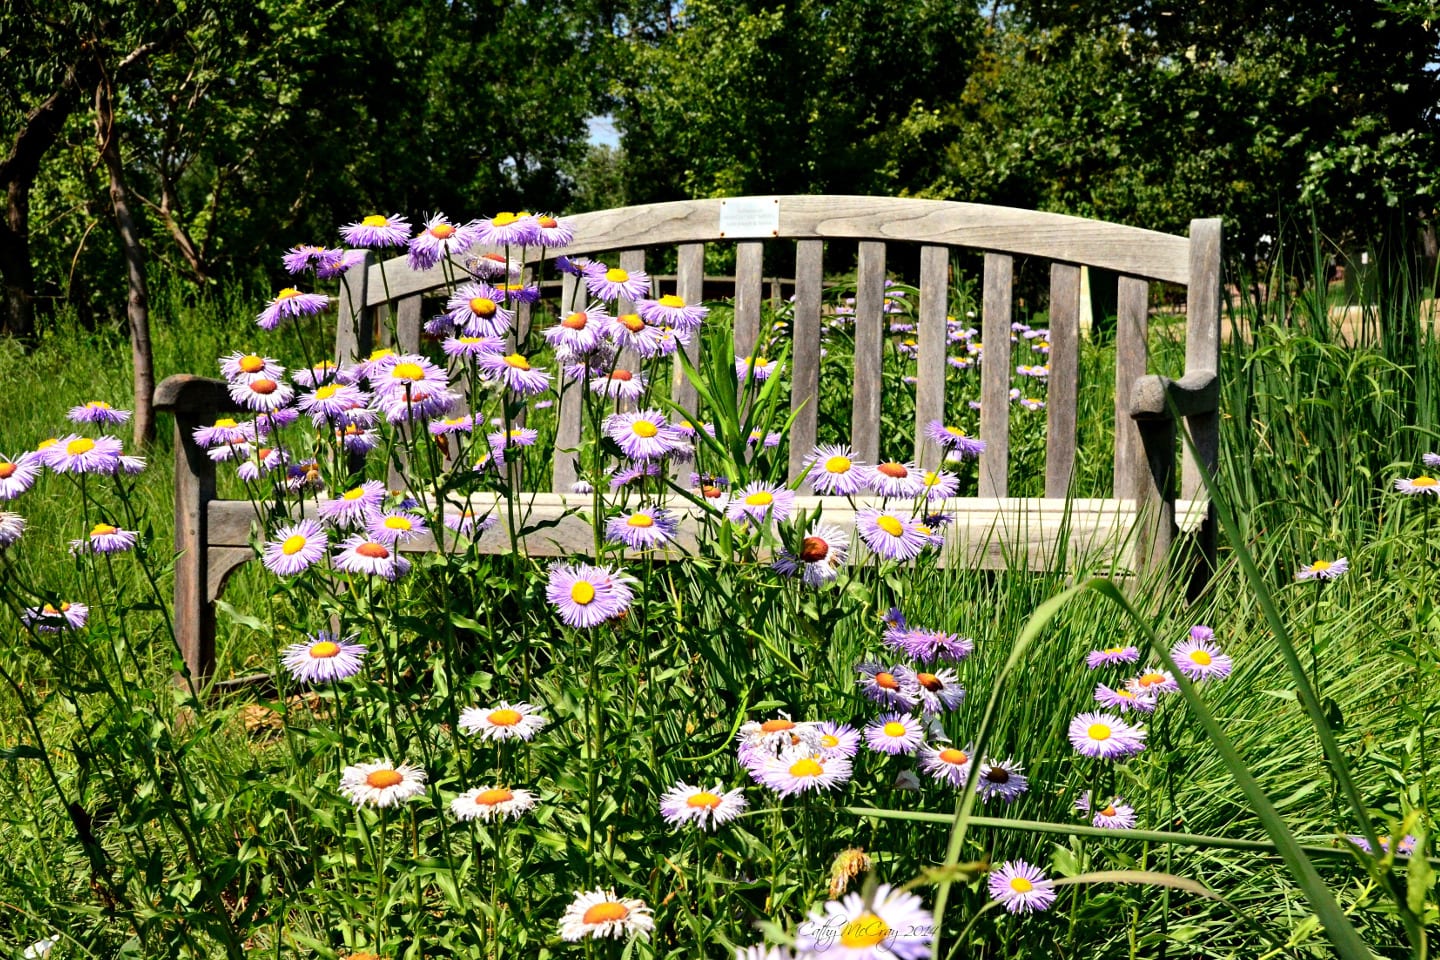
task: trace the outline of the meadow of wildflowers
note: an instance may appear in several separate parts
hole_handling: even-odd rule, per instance
[[[569,241],[564,219],[509,213],[467,223],[376,214],[339,228],[344,247],[296,246],[281,265],[292,280],[267,302],[195,305],[160,348],[166,371],[219,373],[244,413],[221,418],[193,437],[221,466],[223,490],[255,504],[254,563],[237,575],[221,608],[221,675],[253,682],[202,690],[180,681],[169,613],[169,450],[131,451],[111,434],[126,416],[111,343],[44,343],[32,356],[4,353],[0,477],[1,656],[0,822],[2,942],[59,956],[538,957],[573,955],[751,957],[1350,956],[1349,936],[1386,956],[1423,956],[1436,907],[1428,855],[1440,618],[1433,613],[1436,425],[1434,345],[1423,335],[1407,358],[1365,348],[1341,355],[1321,330],[1282,324],[1227,347],[1227,433],[1218,482],[1231,544],[1210,590],[1192,605],[1175,583],[1129,599],[1083,586],[1089,573],[941,570],[934,561],[947,519],[929,504],[974,491],[981,338],[964,288],[953,294],[948,414],[926,431],[944,466],[920,471],[899,428],[875,465],[846,448],[850,304],[839,287],[828,309],[819,439],[806,476],[817,492],[885,497],[848,527],[802,511],[784,481],[785,306],[755,357],[733,357],[725,304],[687,304],[643,275],[594,260],[547,258],[538,275],[572,272],[589,293],[584,305],[539,306],[530,336],[517,337],[516,305],[539,298],[513,261]],[[366,248],[455,269],[415,355],[381,350],[352,366],[327,365],[332,298]],[[531,556],[513,490],[562,455],[576,458],[575,509],[594,533],[586,556]],[[1033,493],[1043,454],[1047,332],[1038,316],[1003,331],[1015,344],[1014,488]],[[1086,344],[1078,495],[1106,488],[1112,352]],[[886,423],[913,420],[913,288],[888,292]],[[678,345],[702,338],[698,410],[675,409],[666,389]],[[576,381],[586,429],[579,449],[553,452],[558,386]],[[1334,380],[1354,403],[1298,404],[1306,384]],[[474,548],[504,511],[513,549],[496,554]],[[1156,362],[1177,356],[1157,318]],[[698,516],[694,549],[680,543],[682,516]],[[442,551],[404,549],[429,535]]]

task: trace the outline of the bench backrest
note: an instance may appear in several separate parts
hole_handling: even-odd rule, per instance
[[[706,243],[735,244],[734,335],[736,356],[750,356],[760,338],[765,241],[794,240],[795,297],[791,357],[792,408],[798,412],[789,437],[790,480],[798,479],[816,442],[825,241],[858,241],[853,400],[850,443],[861,458],[875,463],[880,452],[881,376],[884,341],[887,243],[920,245],[915,457],[926,469],[938,463],[939,451],[922,439],[925,424],[944,417],[949,269],[952,247],[983,252],[981,438],[986,444],[978,472],[981,497],[1008,496],[1013,260],[1017,255],[1051,261],[1045,497],[1066,497],[1075,465],[1080,336],[1081,265],[1118,272],[1114,496],[1130,497],[1145,463],[1137,427],[1130,417],[1130,386],[1147,371],[1147,317],[1150,281],[1186,286],[1186,371],[1219,369],[1220,220],[1193,220],[1187,237],[1051,213],[945,201],[875,197],[802,195],[682,201],[600,211],[573,216],[574,243],[545,257],[620,252],[619,266],[632,271],[657,262],[660,250],[676,247],[676,291],[688,304],[701,301]],[[371,260],[348,280],[342,299],[336,338],[337,363],[368,355],[377,336],[379,309],[391,309],[399,348],[411,353],[419,347],[423,296],[452,282],[457,269],[442,264],[422,273],[411,272],[399,258],[384,266]],[[1219,439],[1214,416],[1189,424],[1202,463],[1212,466]],[[565,397],[555,445],[574,449],[580,439],[580,404]],[[1202,493],[1199,464],[1187,449],[1182,484],[1185,499]],[[693,410],[695,394],[676,361],[671,397]],[[556,457],[552,488],[564,492],[576,477],[570,457]],[[560,293],[562,310],[585,296],[583,285],[566,275]],[[530,308],[521,307],[517,324],[522,337],[528,330]],[[697,361],[698,339],[686,351]]]

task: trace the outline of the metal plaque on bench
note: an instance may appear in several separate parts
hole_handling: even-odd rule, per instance
[[[746,197],[746,198],[721,199],[719,217],[719,235],[726,239],[749,238],[766,238],[779,236],[779,197]]]

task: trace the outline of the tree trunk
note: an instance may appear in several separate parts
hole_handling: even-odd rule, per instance
[[[31,336],[34,331],[33,292],[34,281],[28,241],[28,220],[30,183],[13,179],[7,186],[7,207],[4,227],[0,231],[0,274],[3,278],[4,290],[4,314],[0,316],[0,332],[23,338]]]
[[[154,381],[153,355],[149,328],[148,301],[143,248],[130,210],[114,115],[113,93],[108,78],[102,78],[97,86],[95,105],[95,122],[100,156],[109,176],[109,191],[117,229],[124,253],[128,279],[127,316],[131,341],[134,376],[134,440],[137,446],[146,446],[155,439],[153,403]]]

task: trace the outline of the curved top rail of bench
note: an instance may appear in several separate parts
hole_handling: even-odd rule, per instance
[[[1189,238],[1097,220],[1008,207],[935,200],[861,196],[793,195],[776,197],[689,200],[636,206],[579,214],[566,218],[574,227],[575,240],[563,249],[546,251],[546,258],[672,244],[767,239],[755,236],[727,237],[720,231],[721,206],[728,201],[778,200],[778,227],[771,238],[795,239],[896,241],[952,246],[1094,266],[1145,279],[1187,284],[1190,280],[1190,242]],[[425,292],[445,284],[445,274],[439,265],[421,274],[393,268],[388,275],[390,298]],[[371,266],[366,303],[373,304],[385,300],[379,264]]]

